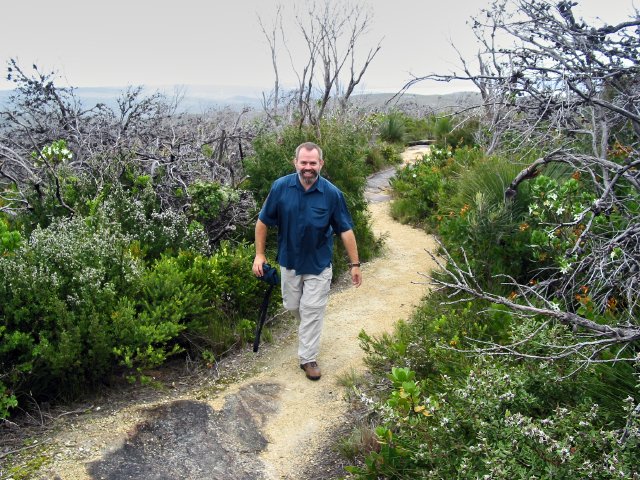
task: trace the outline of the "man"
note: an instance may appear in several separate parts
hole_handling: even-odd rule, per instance
[[[263,276],[263,265],[266,261],[265,250],[268,227],[276,226],[278,230],[278,262],[281,267],[281,285],[284,308],[292,312],[299,322],[299,339],[298,354],[301,367],[310,380],[319,380],[321,373],[317,362],[324,313],[328,298],[332,274],[333,232],[340,236],[350,260],[349,266],[353,285],[358,287],[363,283],[352,219],[348,211],[343,194],[337,187],[319,175],[324,163],[321,148],[314,143],[306,142],[296,148],[294,164],[297,172],[275,180],[261,210],[255,228],[255,244],[256,254],[253,265],[253,273],[257,276]]]

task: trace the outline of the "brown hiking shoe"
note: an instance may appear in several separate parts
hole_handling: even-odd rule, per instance
[[[307,378],[311,380],[319,380],[321,376],[321,372],[317,362],[314,361],[299,365],[305,372]]]

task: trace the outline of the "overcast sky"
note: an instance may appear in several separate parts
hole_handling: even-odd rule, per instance
[[[57,71],[64,82],[75,87],[93,86],[232,85],[270,89],[273,83],[273,73],[268,46],[257,22],[258,13],[268,25],[274,16],[276,2],[283,5],[286,18],[293,18],[294,4],[300,12],[305,10],[305,0],[283,0],[279,2],[255,0],[2,0],[0,4],[4,20],[0,31],[1,89],[13,88],[5,79],[7,59],[16,57],[22,66],[29,68],[33,62],[43,68]],[[360,0],[372,8],[373,18],[371,27],[360,49],[363,53],[382,39],[382,48],[365,75],[363,89],[375,91],[397,92],[411,76],[432,73],[447,73],[459,67],[451,42],[470,57],[476,50],[466,21],[490,0]],[[640,0],[581,0],[576,12],[587,18],[598,16],[611,23],[627,17]],[[424,83],[412,89],[411,93],[441,93],[465,88],[459,85],[431,84]],[[285,80],[294,81],[286,54],[282,50],[280,72]],[[301,47],[294,25],[288,24],[290,49]]]

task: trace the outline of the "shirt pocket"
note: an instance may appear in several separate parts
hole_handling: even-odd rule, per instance
[[[312,206],[310,209],[310,223],[315,227],[326,227],[329,222],[329,209],[322,207],[316,207]]]

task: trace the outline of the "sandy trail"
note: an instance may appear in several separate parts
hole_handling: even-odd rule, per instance
[[[152,408],[174,407],[179,399],[206,407],[205,420],[215,418],[217,423],[210,428],[219,429],[211,445],[223,444],[223,455],[234,454],[239,467],[217,474],[209,467],[207,475],[186,474],[180,478],[303,480],[311,465],[323,465],[315,456],[334,439],[328,438],[344,422],[349,405],[337,380],[342,376],[364,371],[364,352],[359,348],[358,334],[364,329],[370,336],[390,332],[398,319],[407,319],[428,291],[421,274],[431,271],[435,266],[425,250],[434,251],[436,246],[432,237],[417,229],[397,223],[391,219],[385,189],[392,172],[386,171],[371,182],[367,193],[373,228],[376,234],[386,237],[383,256],[362,265],[363,283],[360,288],[348,287],[332,292],[326,312],[319,363],[323,373],[322,379],[314,383],[306,378],[297,361],[297,335],[291,334],[273,344],[264,344],[257,355],[244,351],[235,364],[251,364],[243,379],[226,386],[193,385],[162,392],[152,397],[104,402],[101,409],[94,406],[76,417],[67,416],[48,440],[54,460],[41,470],[41,478],[79,480],[97,478],[170,478],[163,474],[131,475],[131,462],[149,463],[147,473],[156,468],[154,464],[173,461],[169,452],[182,446],[162,444],[162,435],[142,443],[142,460],[127,458],[142,421],[149,419]],[[230,416],[251,416],[254,421],[247,430],[258,430],[266,446],[247,451],[234,442],[243,435],[228,437],[229,430],[243,430],[234,423],[221,425],[220,415],[232,403],[235,409]],[[403,155],[406,163],[420,158],[429,147],[411,147]],[[262,410],[248,403],[265,401]],[[191,454],[182,452],[174,455],[179,460]],[[125,452],[115,459],[114,452]],[[187,458],[190,463],[198,459]]]
[[[327,440],[325,436],[342,422],[349,405],[342,397],[342,391],[336,380],[342,375],[362,371],[364,353],[359,347],[358,334],[364,329],[370,336],[392,331],[396,320],[408,318],[427,292],[421,273],[430,272],[435,266],[425,250],[434,251],[436,247],[434,240],[422,231],[393,221],[389,215],[389,202],[369,204],[374,233],[386,236],[384,256],[362,266],[364,283],[358,288],[349,288],[332,294],[326,312],[321,351],[318,362],[323,372],[323,378],[317,382],[307,380],[297,364],[296,345],[295,341],[279,350],[272,360],[271,367],[250,382],[281,382],[284,389],[279,401],[279,412],[267,421],[264,432],[270,443],[261,457],[272,479],[299,479],[311,452],[318,451]],[[407,163],[417,160],[427,151],[429,147],[412,147],[403,152],[403,159]]]

